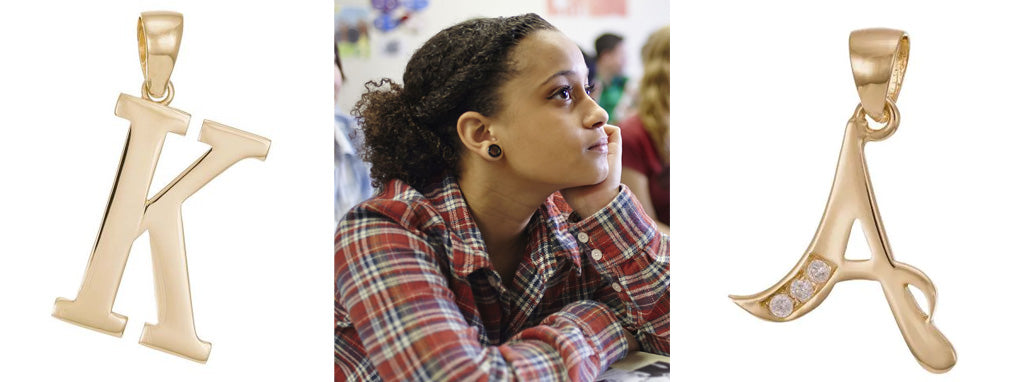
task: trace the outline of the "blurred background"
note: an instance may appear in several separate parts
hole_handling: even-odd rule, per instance
[[[371,79],[391,78],[400,82],[407,61],[419,46],[442,29],[473,17],[511,16],[526,13],[536,13],[550,22],[575,41],[589,55],[594,55],[595,40],[605,32],[621,36],[624,59],[622,73],[626,78],[638,80],[642,76],[641,47],[651,33],[669,23],[669,0],[529,0],[507,1],[451,0],[434,1],[426,0],[335,0],[335,38],[345,77],[337,101],[338,108],[345,113],[349,112],[363,90],[362,84]]]

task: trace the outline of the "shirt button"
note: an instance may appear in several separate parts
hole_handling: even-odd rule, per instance
[[[578,240],[582,243],[587,243],[589,240],[589,235],[583,232],[582,232],[577,235]]]
[[[622,287],[617,283],[612,283],[612,287],[616,292],[620,292],[622,291]]]
[[[591,251],[591,257],[595,260],[601,260],[602,256],[602,252],[600,250],[596,249],[595,249]]]

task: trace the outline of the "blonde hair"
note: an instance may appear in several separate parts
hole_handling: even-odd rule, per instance
[[[645,129],[649,134],[660,157],[664,160],[668,159],[667,139],[669,126],[669,74],[670,38],[669,27],[665,26],[651,34],[644,45],[641,52],[644,68],[644,72],[639,86],[638,103],[638,115],[642,122]]]

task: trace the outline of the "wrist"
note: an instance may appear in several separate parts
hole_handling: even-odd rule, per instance
[[[627,342],[627,348],[629,352],[641,350],[640,346],[634,334],[624,329],[624,334],[626,338]]]

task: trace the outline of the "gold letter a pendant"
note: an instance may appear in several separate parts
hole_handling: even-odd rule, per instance
[[[851,63],[861,102],[848,122],[832,188],[822,219],[815,235],[801,260],[783,279],[765,291],[750,296],[730,296],[739,306],[758,317],[772,321],[789,321],[808,313],[824,300],[837,282],[854,279],[874,280],[879,282],[896,321],[911,352],[925,369],[938,373],[948,371],[956,364],[956,353],[951,344],[932,322],[936,292],[933,284],[925,274],[912,266],[895,261],[882,223],[864,159],[864,146],[867,141],[882,141],[894,133],[900,122],[899,112],[895,105],[906,68],[910,42],[903,31],[885,29],[866,29],[852,32],[850,38]],[[855,219],[861,222],[872,256],[866,260],[851,260],[844,257],[852,226]],[[910,284],[920,289],[929,301],[928,313],[922,312],[908,288]],[[866,115],[886,125],[875,130],[868,126]]]
[[[127,318],[111,311],[132,244],[142,233],[149,231],[155,282],[158,324],[145,324],[139,343],[199,362],[206,362],[212,345],[199,339],[195,331],[186,263],[181,210],[183,201],[232,165],[245,158],[265,159],[271,143],[268,139],[208,120],[203,121],[199,140],[211,146],[210,150],[200,157],[152,198],[146,199],[166,133],[185,134],[190,118],[189,114],[167,106],[175,94],[169,79],[177,54],[182,31],[182,15],[174,12],[146,12],[139,18],[138,29],[140,57],[145,78],[141,98],[121,94],[116,104],[115,115],[130,121],[129,134],[107,209],[78,294],[75,300],[57,298],[52,316],[66,321],[118,337],[123,333]]]

